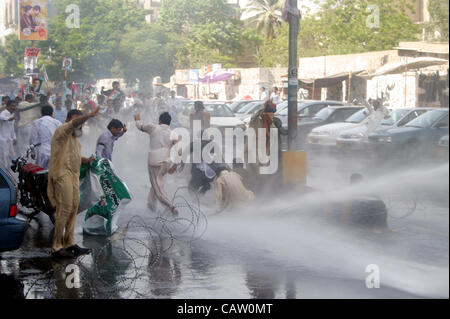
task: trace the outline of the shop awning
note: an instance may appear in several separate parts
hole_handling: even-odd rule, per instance
[[[331,87],[337,85],[342,82],[348,80],[350,76],[350,72],[344,72],[336,74],[333,75],[320,78],[312,79],[299,79],[299,83],[300,87],[310,87],[314,86],[316,88],[324,88]],[[363,74],[364,71],[360,70],[351,73],[352,78],[355,78],[360,77],[360,74]],[[287,75],[283,77],[287,78]]]
[[[436,66],[448,64],[449,60],[430,57],[420,57],[418,58],[410,58],[406,60],[408,61],[390,63],[383,66],[374,72],[370,74],[365,74],[364,77],[368,79],[378,76],[394,74],[400,74],[405,72],[410,71],[416,70],[432,66]]]

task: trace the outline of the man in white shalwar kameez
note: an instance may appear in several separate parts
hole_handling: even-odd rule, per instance
[[[171,211],[174,215],[178,215],[178,209],[173,206],[166,193],[164,185],[164,176],[168,173],[173,174],[177,166],[170,168],[171,164],[170,155],[171,148],[176,144],[178,139],[176,134],[173,133],[170,128],[171,118],[166,111],[159,116],[159,125],[151,124],[143,125],[140,121],[141,119],[139,114],[135,115],[136,127],[141,131],[150,135],[150,147],[148,157],[148,169],[151,186],[151,189],[148,198],[148,206],[152,211],[156,211],[158,201],[165,207]]]
[[[48,169],[50,159],[51,151],[51,144],[53,136],[57,128],[58,128],[63,124],[54,118],[53,117],[53,108],[50,106],[44,106],[42,109],[42,116],[40,119],[33,121],[30,140],[30,144],[41,144],[37,149],[37,154],[32,154],[36,160],[36,164],[45,169]]]
[[[27,149],[29,145],[27,144],[30,138],[32,126],[32,122],[40,118],[41,114],[42,105],[34,100],[34,96],[31,94],[27,94],[24,101],[20,102],[17,107],[19,115],[16,121],[18,128],[18,145],[17,150],[21,155]]]
[[[14,128],[15,118],[14,114],[17,108],[15,100],[10,100],[7,104],[6,109],[0,113],[0,164],[4,169],[9,170],[11,165],[11,161],[16,157],[14,146],[17,143],[15,130]]]

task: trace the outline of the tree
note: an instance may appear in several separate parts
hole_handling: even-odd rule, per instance
[[[318,21],[319,31],[322,35],[318,34],[315,39],[329,50],[330,54],[343,54],[372,51],[387,50],[397,46],[400,41],[415,40],[420,31],[420,27],[414,24],[407,14],[408,10],[413,11],[412,7],[407,4],[405,0],[361,0],[357,1],[353,0],[344,0],[336,1],[328,0],[326,1],[317,17]],[[372,24],[372,18],[376,22],[379,18],[379,23]]]
[[[7,76],[14,75],[12,76],[24,75],[24,54],[25,48],[29,46],[25,42],[17,40],[17,35],[9,35],[6,39],[5,46],[0,46],[0,75]]]
[[[433,31],[438,31],[440,35],[437,40],[449,42],[449,0],[430,0],[429,3],[430,23],[428,28],[429,32],[435,33]]]
[[[173,63],[175,59],[175,49],[170,45],[171,41],[168,34],[158,25],[147,25],[143,28],[139,29],[129,29],[123,36],[119,46],[118,57],[114,68],[115,74],[123,78],[128,82],[134,84],[137,79],[143,88],[148,82],[157,75],[168,80],[170,76],[174,73],[174,67]]]
[[[176,48],[175,62],[176,68],[199,68],[203,65],[214,63],[221,63],[226,67],[236,66],[236,62],[247,48],[255,48],[258,40],[253,30],[247,30],[239,19],[236,11],[223,0],[165,0],[162,5],[158,22],[166,32],[170,32]]]
[[[229,21],[234,18],[236,18],[236,11],[223,0],[163,0],[159,16],[158,23],[165,27],[165,30],[173,32],[182,35],[186,35],[190,33],[192,25],[205,24],[214,22],[218,23],[222,21]]]
[[[415,40],[421,28],[412,22],[407,13],[412,8],[403,0],[397,0],[393,2],[389,0],[326,0],[322,5],[318,13],[302,18],[299,39],[299,55],[303,57],[314,56],[358,53],[385,50],[389,50],[396,46],[401,41]],[[262,66],[288,65],[288,27],[285,23],[279,30],[279,34],[276,39],[268,40],[258,49],[257,60]],[[372,18],[377,22],[379,17],[379,24],[373,23]]]
[[[64,75],[61,69],[61,64],[64,57],[71,57],[73,61],[73,71],[70,75],[70,80],[77,81],[92,81],[97,79],[111,76],[111,69],[117,60],[119,46],[124,33],[131,28],[139,29],[145,27],[145,11],[135,4],[120,0],[59,0],[54,2],[55,16],[49,19],[49,28],[48,41],[36,42],[36,47],[41,49],[39,60],[40,65],[45,62],[47,71],[50,79],[58,83],[62,82]],[[2,62],[0,72],[8,74],[13,73],[17,76],[23,74],[23,56],[24,48],[31,45],[31,43],[17,40],[17,36],[13,36],[8,39],[5,47],[2,51],[2,60],[8,62]],[[80,28],[69,28],[66,24],[67,15],[64,10],[70,3],[78,6],[80,10]]]
[[[128,28],[141,28],[145,26],[145,11],[139,7],[126,1],[116,0],[100,0],[96,1],[84,0],[61,0],[55,2],[56,16],[49,21],[49,41],[43,44],[43,51],[51,50],[51,62],[47,67],[50,77],[54,79],[61,79],[60,64],[64,56],[73,58],[74,71],[71,75],[71,79],[77,81],[93,80],[111,76],[111,69],[118,57],[118,50],[121,39]],[[66,23],[67,14],[64,9],[71,3],[79,6],[81,15],[80,28],[67,28]]]
[[[282,22],[281,16],[283,7],[283,1],[279,0],[251,0],[245,12],[251,16],[247,20],[250,26],[254,26],[259,33],[265,35],[267,39],[271,40],[275,38],[277,33],[277,29],[281,26]]]

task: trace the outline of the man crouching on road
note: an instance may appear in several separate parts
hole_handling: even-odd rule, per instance
[[[82,136],[82,126],[88,119],[98,115],[99,107],[92,112],[84,116],[80,110],[72,110],[68,113],[66,123],[59,127],[54,134],[51,145],[51,154],[49,168],[48,195],[53,206],[56,207],[56,218],[52,251],[52,258],[73,258],[90,253],[89,249],[79,247],[74,241],[74,229],[78,210],[79,200],[79,185],[80,167],[82,163],[91,163],[93,159],[86,159],[81,157],[81,145],[78,138]]]

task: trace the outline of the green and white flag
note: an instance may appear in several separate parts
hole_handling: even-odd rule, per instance
[[[85,218],[85,223],[83,227],[84,232],[91,235],[98,235],[111,236],[118,228],[117,223],[120,213],[120,208],[129,203],[133,199],[127,186],[115,173],[112,164],[109,160],[97,158],[92,164],[82,164],[80,174],[80,212],[87,210]]]

